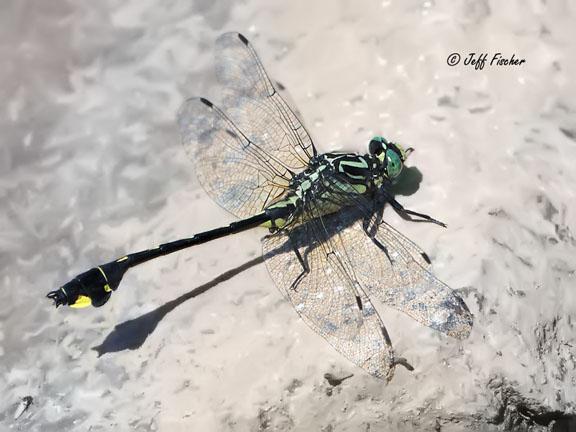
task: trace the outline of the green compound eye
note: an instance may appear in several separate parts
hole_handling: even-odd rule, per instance
[[[386,167],[387,174],[390,179],[397,177],[400,173],[402,169],[402,162],[399,155],[393,150],[389,149],[386,152],[386,158],[387,162]]]

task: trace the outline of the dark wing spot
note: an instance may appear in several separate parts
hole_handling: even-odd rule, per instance
[[[238,36],[241,41],[246,45],[250,44],[249,43],[246,37],[239,33],[238,32]]]
[[[211,108],[213,107],[213,104],[208,100],[204,98],[200,98],[201,103],[202,103]]]
[[[422,252],[421,255],[424,260],[429,264],[431,264],[431,260],[430,259],[426,253]]]
[[[387,344],[387,345],[391,346],[391,340],[387,331],[385,327],[383,326],[381,326],[381,331],[384,338]]]

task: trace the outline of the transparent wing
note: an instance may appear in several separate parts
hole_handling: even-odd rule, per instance
[[[227,33],[218,38],[216,45],[216,64],[218,78],[228,87],[229,93],[225,100],[226,114],[205,99],[193,98],[186,101],[180,110],[178,118],[184,145],[196,168],[196,174],[202,186],[215,201],[239,218],[251,216],[261,211],[283,193],[293,176],[307,167],[310,159],[316,152],[309,134],[290,107],[277,92],[267,75],[254,49],[244,37],[237,33]]]
[[[349,222],[343,216],[335,217],[328,216],[313,219],[290,230],[276,233],[263,238],[264,258],[271,276],[280,290],[291,303],[305,323],[322,336],[338,351],[350,360],[374,376],[388,380],[392,378],[394,367],[394,355],[391,344],[381,319],[370,300],[356,280],[354,273],[350,271],[351,263],[348,258],[348,253],[338,234]],[[315,216],[311,214],[307,218]]]
[[[385,222],[380,222],[373,241],[364,231],[363,222],[358,222],[342,235],[348,236],[346,243],[353,261],[357,278],[369,294],[405,313],[422,324],[455,338],[462,339],[468,337],[472,327],[472,316],[463,300],[451,289],[421,265],[418,259],[421,255],[413,250],[413,242],[404,242],[405,238]],[[360,234],[364,234],[364,238],[360,241]]]
[[[307,167],[310,158],[317,154],[309,134],[293,110],[280,95],[267,74],[254,48],[244,36],[238,33],[225,33],[216,40],[216,71],[218,79],[229,91],[229,95],[225,100],[224,104],[237,125],[253,140],[259,139],[263,148],[273,156],[281,160],[294,172],[298,172]]]
[[[185,102],[179,112],[178,119],[184,146],[195,166],[197,178],[210,197],[227,210],[240,218],[248,217],[259,213],[274,199],[283,193],[292,178],[292,174],[286,165],[268,152],[259,139],[255,141],[247,136],[219,109],[206,99],[192,98]],[[261,120],[255,117],[256,122]]]
[[[395,229],[388,225],[390,232],[396,239],[404,248],[419,265],[426,270],[430,271],[431,267],[431,263],[429,258],[427,254],[417,245],[405,236]],[[378,219],[374,214],[371,220],[372,224],[368,224],[377,227],[381,223],[381,219]]]
[[[357,280],[369,294],[405,313],[422,324],[461,340],[468,336],[472,328],[473,318],[462,298],[429,271],[429,261],[427,255],[416,245],[385,222],[381,221],[377,209],[373,208],[375,202],[370,202],[356,192],[344,178],[326,177],[331,189],[336,192],[330,195],[330,199],[345,205],[354,206],[349,212],[354,211],[358,213],[357,221],[341,234],[347,249]]]

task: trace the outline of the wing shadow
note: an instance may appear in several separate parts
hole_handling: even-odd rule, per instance
[[[270,251],[266,256],[260,256],[223,273],[210,281],[178,297],[141,316],[121,323],[115,326],[100,345],[92,347],[99,357],[105,354],[127,350],[135,350],[140,348],[154,331],[161,320],[170,312],[185,302],[205,292],[219,284],[228,280],[254,266],[263,263],[267,256],[271,254],[291,252],[293,246],[285,244],[274,251]],[[406,167],[391,192],[395,195],[410,195],[416,192],[422,179],[422,173],[415,167]],[[349,209],[345,218],[341,218],[340,224],[332,226],[328,230],[328,235],[332,236],[345,227],[355,222],[361,215],[352,209]],[[305,226],[295,227],[294,233],[296,238],[301,240],[296,242],[296,247],[302,247],[305,237],[297,234],[301,230],[305,230]],[[309,249],[316,247],[308,244]]]
[[[230,279],[248,269],[263,262],[271,255],[287,253],[291,253],[292,249],[290,243],[286,242],[279,247],[226,272],[206,283],[164,304],[153,310],[133,319],[117,324],[100,345],[92,347],[99,357],[105,354],[127,350],[135,350],[140,348],[154,331],[161,320],[170,312],[187,301]],[[305,230],[304,226],[294,228],[295,236],[301,241],[296,245],[302,248],[304,236],[299,234],[301,230]],[[357,214],[350,212],[355,216],[346,220],[352,223]],[[337,231],[334,226],[329,235],[334,235]]]
[[[143,315],[116,325],[113,330],[109,333],[101,344],[91,348],[96,351],[99,357],[105,354],[127,350],[135,350],[140,348],[156,328],[159,322],[170,312],[185,302],[207,291],[217,285],[230,279],[248,269],[263,262],[264,258],[260,256],[223,273],[210,281]]]

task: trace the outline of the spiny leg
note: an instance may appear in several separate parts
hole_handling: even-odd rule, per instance
[[[302,267],[302,271],[297,277],[291,285],[291,289],[297,290],[295,289],[300,282],[310,271],[310,269],[306,261],[302,256],[299,250],[292,237],[290,232],[287,232],[288,242],[289,240],[292,250],[295,254],[299,262]]]
[[[375,236],[375,233],[370,232],[369,222],[370,224],[370,218],[365,218],[362,225],[365,233],[378,248],[383,251],[390,262],[390,264],[394,264],[392,260],[385,245],[380,242]],[[381,221],[381,214],[382,213],[378,212],[375,223],[376,230]]]
[[[418,220],[413,219],[411,216],[415,216],[420,218],[425,221],[437,224],[443,227],[448,227],[444,223],[437,220],[433,218],[428,215],[416,212],[405,208],[398,202],[392,197],[388,197],[388,201],[397,213],[403,217],[408,220],[417,222]]]

